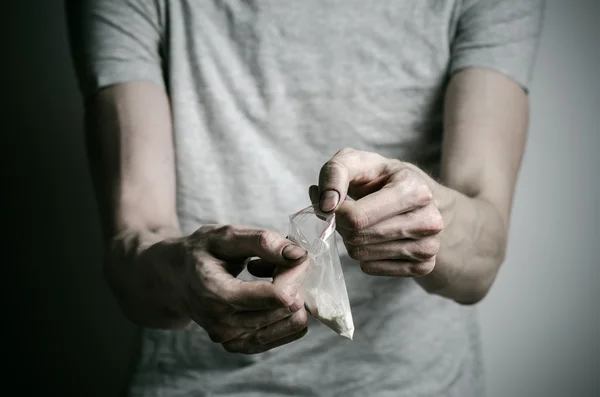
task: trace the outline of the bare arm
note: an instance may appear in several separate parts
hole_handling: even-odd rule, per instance
[[[430,182],[436,203],[444,219],[444,229],[441,235],[441,244],[435,269],[431,274],[418,280],[428,290],[464,303],[478,302],[488,291],[504,258],[513,196],[526,140],[529,112],[527,95],[517,84],[502,74],[491,70],[474,68],[462,71],[453,77],[447,92],[445,110],[445,134],[442,161],[442,184]]]
[[[150,326],[170,327],[186,320],[175,315],[166,296],[158,297],[152,305],[146,300],[150,295],[143,292],[145,279],[139,269],[134,269],[140,262],[127,259],[135,257],[144,249],[164,239],[181,236],[176,215],[174,156],[170,111],[167,96],[163,89],[150,82],[131,82],[106,88],[93,96],[86,105],[86,132],[88,152],[108,251],[105,263],[105,274],[108,282],[127,315],[135,322]],[[134,297],[144,297],[144,303]]]
[[[174,159],[170,110],[167,96],[163,89],[149,82],[131,82],[110,87],[101,91],[91,98],[86,107],[86,134],[90,159],[99,202],[102,204],[103,226],[106,236],[110,238],[127,230],[158,230],[163,229],[178,230],[178,225],[175,206],[175,182]]]

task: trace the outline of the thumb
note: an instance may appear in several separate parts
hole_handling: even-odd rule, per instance
[[[326,213],[334,211],[345,198],[348,190],[350,180],[350,176],[346,165],[347,161],[344,157],[346,148],[337,153],[328,161],[322,167],[319,174],[319,185],[317,191],[310,191],[311,199],[316,199],[319,203],[320,210]]]
[[[349,189],[353,186],[360,185],[370,185],[380,179],[386,167],[386,159],[375,153],[354,150],[354,149],[347,148],[339,151],[327,162],[323,166],[320,171],[318,194],[321,212],[331,212],[337,210],[348,194]]]

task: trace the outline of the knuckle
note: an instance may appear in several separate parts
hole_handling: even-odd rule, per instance
[[[412,177],[413,171],[409,168],[405,166],[401,166],[396,172],[395,177],[396,178],[400,181],[406,181],[410,179]]]
[[[353,148],[349,147],[345,147],[341,149],[336,153],[336,156],[349,154],[352,153],[356,152],[357,151]]]
[[[359,260],[363,259],[365,256],[365,250],[363,246],[359,245],[351,245],[347,247],[348,254],[352,259]]]
[[[403,162],[397,159],[393,158],[389,159],[387,159],[387,168],[391,174],[397,174],[398,172],[404,168],[406,168]]]
[[[231,225],[225,225],[216,229],[217,234],[222,238],[226,240],[230,240],[234,238],[236,233],[236,229],[235,226]]]
[[[286,302],[286,298],[284,297],[286,294],[282,289],[278,288],[274,292],[271,297],[270,295],[269,297],[265,297],[265,306],[274,306],[282,308],[288,307],[288,304]]]
[[[207,234],[206,238],[207,246],[210,250],[222,248],[224,244],[227,244],[235,239],[236,232],[236,228],[231,225],[220,225],[207,229]]]
[[[263,250],[269,250],[275,243],[275,237],[273,233],[267,230],[262,230],[258,232],[257,231],[257,236],[258,246]]]
[[[426,238],[422,239],[415,244],[415,248],[413,252],[413,256],[417,259],[429,259],[433,257],[437,254],[439,247],[439,241],[435,238]]]
[[[361,245],[365,243],[367,239],[365,235],[357,234],[350,234],[345,240],[347,245],[352,246],[357,246]]]
[[[351,212],[348,217],[349,223],[351,230],[355,231],[359,231],[365,229],[369,224],[369,218],[364,210],[357,210]]]
[[[211,267],[209,261],[202,257],[198,257],[198,254],[191,263],[193,267],[196,276],[203,282],[210,277],[210,269]],[[207,287],[211,285],[210,283],[207,283]]]
[[[369,275],[374,274],[374,270],[372,266],[368,263],[370,262],[360,262],[360,267],[362,272]]]
[[[436,209],[431,216],[431,218],[428,227],[429,231],[433,234],[438,234],[443,230],[444,226],[444,224],[443,219],[441,214],[437,208]]]
[[[418,277],[426,276],[432,272],[435,266],[435,262],[434,259],[422,262],[413,264],[410,267],[410,271],[413,276]]]
[[[292,315],[290,319],[291,324],[291,328],[298,331],[303,329],[307,327],[309,321],[308,316],[305,310],[301,310]]]
[[[418,238],[433,236],[441,233],[444,227],[443,220],[441,214],[437,211],[423,218],[427,218],[420,220],[418,226],[412,229],[408,234],[409,237]]]
[[[321,175],[335,175],[342,171],[345,168],[343,164],[338,161],[334,159],[331,159],[324,164],[321,169]]]
[[[433,199],[433,195],[430,188],[425,182],[419,184],[415,187],[414,192],[415,200],[417,205],[425,205],[430,203]]]

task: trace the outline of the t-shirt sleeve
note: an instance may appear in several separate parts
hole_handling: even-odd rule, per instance
[[[537,50],[545,0],[465,0],[458,20],[456,34],[452,43],[451,52],[450,75],[468,67],[480,67],[493,69],[506,75],[515,81],[527,92],[530,82],[532,70]]]
[[[161,48],[162,37],[161,8],[158,0],[75,0],[66,2],[69,34],[73,59],[81,92],[86,98],[104,87],[131,81],[150,81],[164,88]]]

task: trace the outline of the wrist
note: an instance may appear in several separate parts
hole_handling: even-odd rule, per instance
[[[504,224],[497,210],[489,203],[478,198],[471,198],[449,188],[442,187],[446,193],[439,198],[439,209],[444,220],[444,229],[440,235],[441,243],[439,252],[436,258],[436,265],[433,272],[418,281],[421,286],[428,291],[454,300],[462,304],[473,304],[479,302],[488,292],[495,278],[497,271],[504,259],[506,243],[506,234]]]
[[[184,289],[180,287],[183,278],[181,272],[183,260],[183,247],[181,233],[171,229],[157,229],[153,230],[140,230],[123,232],[113,238],[107,254],[104,268],[107,281],[124,313],[129,320],[139,325],[152,328],[177,328],[187,324],[188,320],[182,315],[180,293]]]
[[[184,293],[188,290],[186,284],[188,273],[188,266],[190,262],[187,247],[185,243],[185,237],[170,237],[152,244],[140,251],[136,259],[137,276],[139,280],[136,286],[139,296],[143,297],[144,304],[153,309],[149,314],[160,323],[164,322],[168,324],[182,322],[186,325],[189,320],[185,308],[185,298]],[[170,324],[167,328],[173,328]]]

